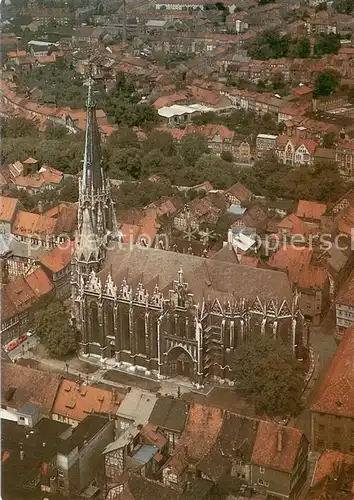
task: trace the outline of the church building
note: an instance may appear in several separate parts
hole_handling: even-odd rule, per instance
[[[286,274],[278,271],[247,267],[229,262],[134,245],[125,245],[120,240],[115,213],[115,207],[110,195],[110,185],[103,172],[99,133],[91,83],[88,92],[84,159],[82,176],[79,187],[78,230],[72,264],[72,320],[80,335],[80,345],[84,354],[96,355],[100,359],[113,358],[118,366],[143,375],[161,378],[180,376],[187,377],[198,386],[202,386],[206,379],[229,382],[232,378],[233,357],[239,345],[250,337],[267,336],[288,344],[295,356],[302,357],[303,335],[303,320],[298,304],[299,297],[293,292]]]

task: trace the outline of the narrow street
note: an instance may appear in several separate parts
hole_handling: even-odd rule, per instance
[[[337,345],[332,335],[332,319],[328,317],[328,321],[327,318],[320,327],[311,327],[310,342],[315,353],[318,358],[318,367],[314,374],[314,378],[312,381],[312,390],[311,390],[307,400],[306,408],[295,421],[294,425],[303,430],[310,440],[311,434],[311,420],[310,409],[315,397],[326,374],[331,360],[337,348]]]

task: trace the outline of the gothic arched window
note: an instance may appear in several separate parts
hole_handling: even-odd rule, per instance
[[[98,306],[96,302],[92,301],[90,304],[89,310],[90,312],[89,316],[90,326],[90,341],[93,342],[100,342],[99,324],[98,313]]]
[[[136,330],[138,354],[146,354],[145,330],[145,319],[144,314],[139,314],[139,315],[136,320]]]
[[[104,313],[105,331],[105,335],[114,335],[114,311],[113,304],[110,303],[106,303],[104,309]]]
[[[129,321],[129,313],[128,311],[125,307],[121,312],[121,316],[120,314],[121,319],[120,326],[121,324],[120,333],[122,341],[122,349],[125,350],[130,350],[130,342]]]

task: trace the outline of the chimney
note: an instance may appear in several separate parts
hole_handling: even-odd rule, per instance
[[[42,447],[45,448],[46,446],[46,442],[42,442]]]
[[[20,459],[23,460],[24,460],[24,451],[22,450],[20,450]]]
[[[279,429],[277,433],[277,451],[280,452],[282,451],[283,447],[283,435],[284,433],[283,429]]]

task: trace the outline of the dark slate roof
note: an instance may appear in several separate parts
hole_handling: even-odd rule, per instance
[[[232,263],[233,264],[238,264],[237,254],[236,253],[233,247],[228,244],[227,244],[214,255],[211,258],[215,260]]]
[[[182,432],[185,426],[188,413],[188,405],[185,401],[168,396],[163,396],[158,399],[150,416],[149,422],[163,429],[178,432]]]
[[[223,455],[226,455],[234,459],[239,459],[246,463],[250,461],[258,429],[259,421],[257,420],[226,412],[218,441],[220,451],[221,449]]]
[[[228,300],[245,298],[253,301],[257,296],[262,300],[286,299],[290,305],[292,298],[291,288],[287,275],[283,272],[244,266],[221,261],[150,248],[117,244],[114,248],[108,249],[105,269],[100,273],[103,281],[111,271],[113,280],[119,287],[123,280],[127,280],[128,284],[134,280],[141,281],[143,286],[158,277],[159,290],[168,292],[174,280],[178,279],[178,273],[182,268],[184,279],[188,283],[190,292],[194,294],[194,301],[202,303],[203,299],[218,298],[224,300]]]
[[[56,454],[59,441],[59,437],[70,429],[70,425],[44,418],[31,430],[12,421],[1,420],[1,439],[2,461],[2,475],[3,479],[2,484],[2,498],[14,498],[19,499],[26,498],[23,486],[25,482],[36,476],[42,463],[49,463]],[[21,459],[20,450],[23,450],[24,454],[23,459]],[[37,498],[41,498],[40,492],[37,489]]]
[[[80,449],[83,447],[86,441],[90,441],[109,421],[106,416],[93,415],[89,415],[82,421],[81,421],[77,427],[75,427],[70,437],[66,439],[61,441],[58,447],[58,451],[64,455],[70,453],[76,446]],[[113,428],[112,430],[112,440],[113,438]]]
[[[186,490],[182,493],[181,500],[202,500],[206,498],[209,498],[208,495],[211,491],[214,485],[214,483],[206,479],[200,478],[195,478],[190,484]]]
[[[177,500],[179,497],[179,493],[176,491],[165,487],[161,484],[151,480],[149,480],[141,476],[134,475],[129,479],[128,487],[132,497],[136,500]]]

